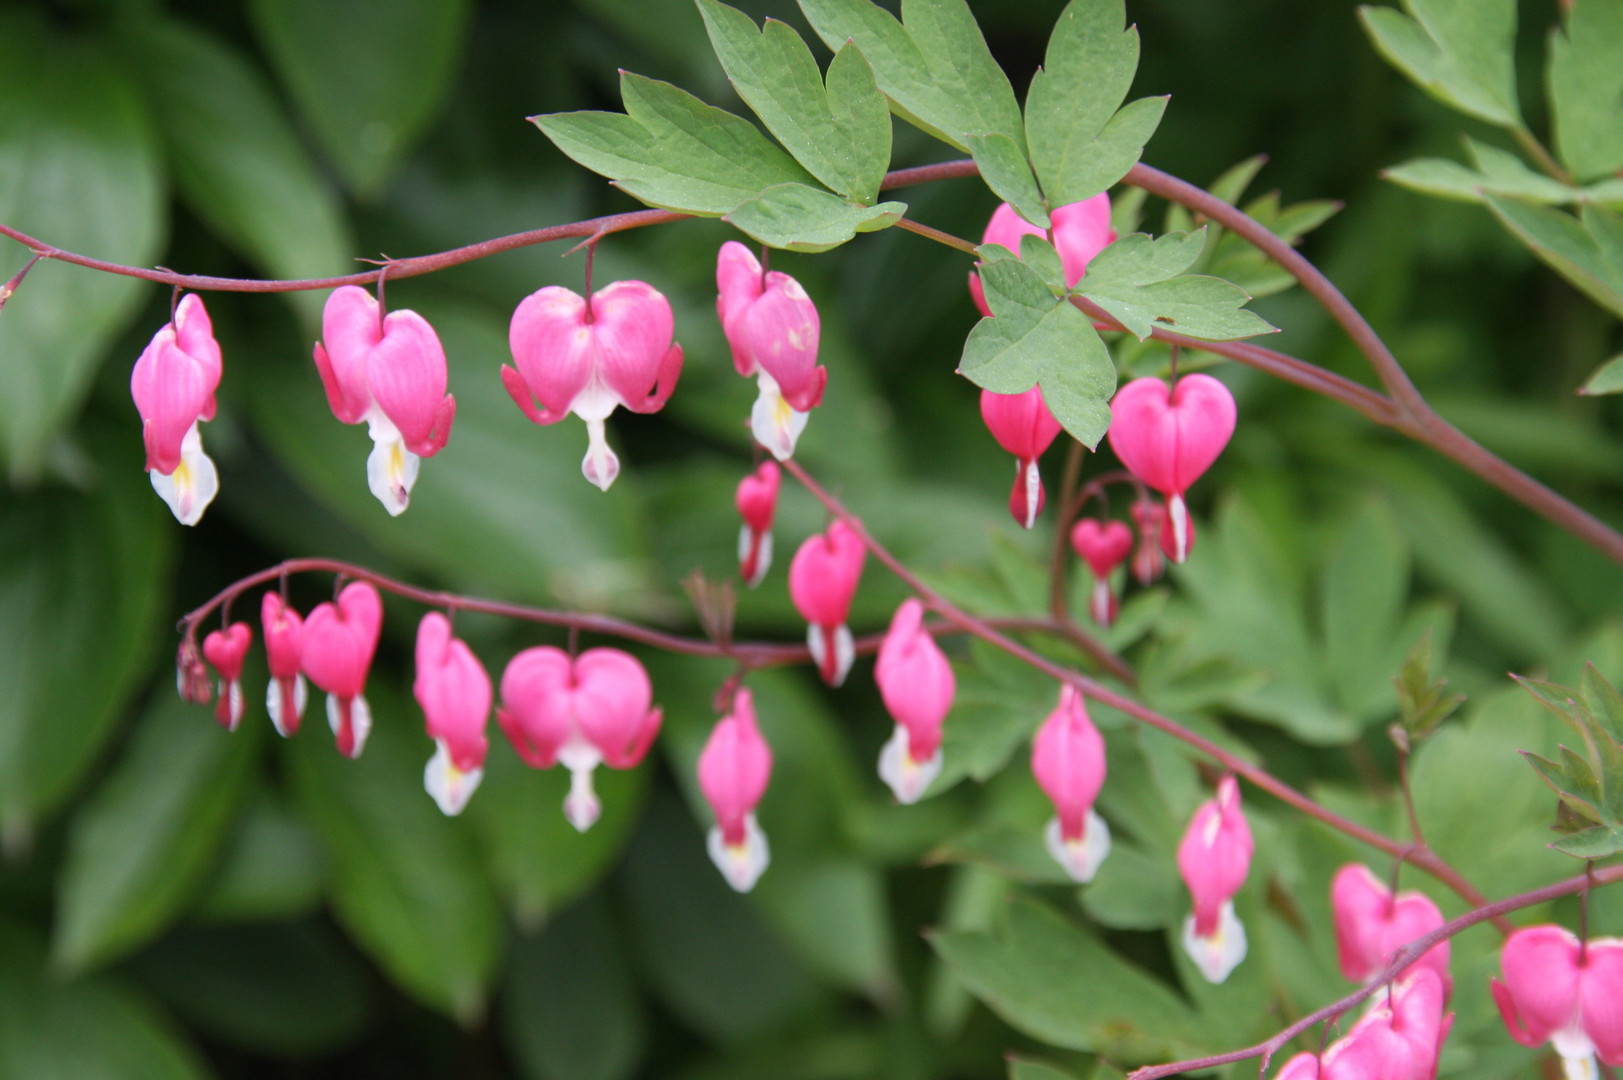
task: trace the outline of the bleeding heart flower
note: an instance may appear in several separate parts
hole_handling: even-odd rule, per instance
[[[814,303],[795,279],[779,271],[764,272],[760,263],[744,245],[731,240],[721,247],[717,262],[718,312],[739,375],[758,377],[759,397],[752,410],[751,427],[754,438],[780,460],[788,460],[807,421],[809,411],[820,403],[827,378],[827,369],[817,364],[821,322]]]
[[[215,714],[217,721],[229,731],[235,731],[245,712],[245,702],[240,680],[244,659],[252,641],[252,631],[246,623],[236,622],[222,630],[213,631],[206,636],[202,647],[203,655],[219,674],[219,693]]]
[[[1221,983],[1243,959],[1247,950],[1245,930],[1234,911],[1232,899],[1246,880],[1253,851],[1253,837],[1240,806],[1240,795],[1236,778],[1229,774],[1220,780],[1215,797],[1198,807],[1180,844],[1177,855],[1179,870],[1193,898],[1193,911],[1183,927],[1183,947],[1209,982]]]
[[[1067,683],[1060,690],[1058,706],[1038,730],[1033,742],[1032,769],[1038,783],[1056,807],[1056,817],[1049,822],[1044,835],[1048,851],[1073,879],[1084,883],[1091,881],[1111,847],[1110,829],[1093,808],[1107,772],[1104,742],[1088,715],[1081,693]]]
[[[505,670],[501,683],[502,705],[497,711],[497,720],[519,756],[532,768],[549,768],[559,760],[571,773],[571,790],[564,803],[565,816],[582,833],[599,818],[602,806],[593,788],[593,772],[600,763],[616,769],[630,769],[642,760],[662,725],[662,710],[652,707],[652,684],[642,664],[628,653],[612,648],[592,648],[573,659],[561,649],[544,646],[529,648],[516,655]]]
[[[825,532],[808,538],[797,551],[789,571],[789,591],[795,607],[808,622],[808,644],[820,675],[829,686],[842,685],[854,659],[854,643],[846,622],[867,554],[860,538],[843,520],[835,519]]]
[[[774,461],[764,461],[755,472],[743,477],[736,490],[736,506],[743,521],[739,538],[740,575],[750,588],[756,587],[767,573],[772,557],[772,526],[781,479],[780,469]]]
[[[897,725],[894,735],[883,747],[879,761],[879,774],[903,805],[918,802],[942,768],[942,726],[955,698],[956,682],[951,665],[930,634],[923,629],[924,607],[918,599],[909,598],[898,609],[880,648],[874,673],[883,699]]]
[[[585,299],[568,288],[547,286],[525,298],[514,312],[510,328],[510,346],[517,368],[502,367],[503,384],[526,417],[538,424],[554,424],[573,412],[586,423],[590,444],[581,468],[587,480],[606,492],[619,473],[619,461],[606,442],[605,421],[618,406],[643,414],[660,411],[675,388],[684,361],[681,346],[673,343],[674,319],[668,299],[645,282],[629,280],[614,282]]]
[[[758,729],[750,690],[738,689],[729,712],[715,725],[700,755],[697,768],[700,788],[717,820],[708,835],[707,846],[711,858],[731,886],[738,892],[749,892],[771,861],[768,842],[753,813],[768,786],[772,767],[772,752]]]
[[[215,392],[222,375],[222,355],[201,297],[190,293],[179,301],[172,321],[159,330],[137,360],[131,376],[131,393],[142,420],[147,469],[153,486],[182,524],[195,525],[218,492],[218,474],[213,462],[203,450],[198,423],[214,419],[216,409]]]
[[[492,702],[491,682],[485,668],[464,642],[452,636],[449,618],[438,612],[430,612],[421,620],[415,649],[416,669],[414,695],[425,715],[427,732],[436,743],[436,752],[425,768],[424,787],[447,816],[460,814],[481,781],[488,742],[484,733]]]
[[[1355,1050],[1349,1054],[1349,1059],[1367,1062],[1375,1066],[1377,1080],[1431,1080],[1435,1077],[1441,1046],[1452,1026],[1453,1014],[1444,1014],[1448,990],[1444,980],[1434,970],[1416,966],[1391,987],[1388,993],[1376,997],[1372,1008],[1348,1033],[1346,1040]]]
[[[1089,261],[1116,238],[1111,222],[1111,212],[1108,194],[1102,193],[1085,200],[1059,207],[1051,213],[1053,242],[1060,257],[1067,285],[1073,288],[1084,275]],[[982,244],[998,244],[1019,255],[1022,236],[1045,236],[1044,230],[1026,221],[1007,203],[1002,203],[994,212],[984,232]],[[969,288],[977,307],[983,316],[991,316],[978,275],[972,271],[969,276]]]
[[[367,459],[369,488],[393,517],[405,510],[423,458],[436,455],[446,444],[455,415],[455,398],[447,394],[447,366],[443,347],[429,323],[414,311],[398,310],[383,316],[377,300],[357,285],[337,288],[326,301],[323,316],[323,340],[314,346],[314,360],[334,416],[346,425],[366,422],[375,447]]]
[[[304,638],[302,618],[276,591],[265,592],[262,602],[262,624],[271,678],[267,688],[267,710],[278,733],[284,737],[290,737],[298,731],[307,699],[307,687],[301,668]]]
[[[327,714],[340,752],[349,759],[361,755],[373,721],[363,691],[381,631],[382,607],[378,591],[367,582],[353,582],[344,588],[335,603],[321,603],[304,619],[301,667],[310,680],[327,693]]]
[[[980,407],[983,420],[1002,448],[1017,458],[1017,473],[1010,500],[1011,515],[1025,528],[1031,528],[1046,502],[1037,461],[1063,429],[1048,409],[1039,386],[1020,394],[1005,395],[982,390]]]
[[[1538,1046],[1548,1041],[1559,1054],[1568,1080],[1596,1080],[1595,1056],[1611,1067],[1623,1066],[1623,940],[1613,938],[1592,939],[1584,946],[1573,933],[1551,924],[1519,929],[1507,939],[1502,954],[1503,981],[1491,980],[1492,994],[1511,1037],[1523,1046]]]
[[[1127,557],[1133,546],[1132,532],[1124,523],[1117,521],[1102,522],[1091,518],[1082,518],[1075,523],[1070,536],[1072,547],[1089,566],[1095,579],[1089,606],[1091,618],[1100,626],[1109,627],[1114,621],[1118,611],[1118,602],[1110,582],[1111,572]]]
[[[1175,563],[1186,561],[1194,539],[1183,493],[1212,465],[1234,433],[1237,412],[1232,394],[1221,382],[1205,374],[1186,375],[1171,389],[1159,378],[1139,378],[1119,390],[1112,403],[1112,421],[1109,431],[1110,444],[1125,466],[1147,485],[1168,497],[1161,547]]]
[[[1331,895],[1340,966],[1345,977],[1354,982],[1368,982],[1382,972],[1401,947],[1443,925],[1444,918],[1434,902],[1421,892],[1409,890],[1394,895],[1369,868],[1358,863],[1341,866],[1332,882]],[[1437,944],[1415,963],[1436,971],[1445,981],[1449,980],[1450,945],[1446,940]]]

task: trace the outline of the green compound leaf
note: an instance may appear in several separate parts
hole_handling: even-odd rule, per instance
[[[1516,27],[1516,0],[1403,0],[1408,15],[1392,8],[1366,6],[1359,9],[1361,20],[1378,51],[1422,89],[1460,111],[1508,129],[1521,126],[1516,97],[1513,47]]]
[[[619,187],[650,206],[706,216],[721,216],[771,186],[788,183],[813,184],[814,178],[748,121],[705,103],[673,85],[622,72],[621,89],[626,114],[589,111],[536,116],[530,119],[572,160],[613,180]]]
[[[1110,425],[1109,397],[1115,392],[1116,372],[1110,353],[1086,316],[1066,299],[1055,296],[1036,269],[1012,258],[983,263],[979,271],[986,297],[995,317],[982,318],[967,338],[958,371],[977,385],[997,393],[1022,393],[1040,384],[1047,405],[1066,431],[1092,449]]]
[[[1569,855],[1588,860],[1605,858],[1623,851],[1623,827],[1607,825],[1598,825],[1571,834],[1550,845],[1553,849]]]
[[[1623,353],[1601,364],[1578,392],[1588,396],[1612,394],[1623,391]]]
[[[1055,24],[1043,66],[1033,78],[1026,105],[1025,128],[1032,162],[1050,206],[1060,206],[1090,198],[1114,184],[1138,161],[1145,143],[1157,128],[1167,101],[1165,97],[1145,98],[1121,108],[1137,69],[1139,46],[1136,28],[1123,28],[1125,17],[1123,0],[1072,0]]]
[[[1576,179],[1581,182],[1597,179],[1623,169],[1623,0],[1586,0],[1567,8],[1565,31],[1552,29],[1548,43],[1547,77],[1557,153]]]
[[[1385,178],[1406,187],[1439,197],[1481,203],[1485,193],[1513,197],[1544,204],[1568,204],[1588,200],[1594,196],[1583,189],[1562,183],[1532,169],[1514,154],[1467,138],[1463,141],[1475,164],[1474,168],[1447,159],[1429,158],[1416,159],[1383,171]]]
[[[968,135],[966,140],[983,179],[992,191],[1015,208],[1025,219],[1040,228],[1049,229],[1051,222],[1035,177],[1023,153],[1013,139],[1004,134]]]
[[[1242,307],[1251,298],[1239,287],[1215,277],[1182,274],[1203,252],[1206,240],[1204,227],[1191,233],[1170,233],[1154,239],[1140,232],[1121,238],[1090,262],[1088,271],[1076,291],[1106,310],[1142,341],[1158,326],[1187,336],[1210,340],[1235,340],[1276,330],[1258,315]]]
[[[1000,133],[1010,138],[1023,156],[1025,141],[1019,106],[1006,76],[995,61],[965,0],[903,0],[901,21],[869,0],[797,0],[811,26],[831,49],[839,49],[850,39],[871,64],[878,87],[890,100],[893,111],[911,124],[963,151],[970,152],[967,135]]]
[[[1586,205],[1578,218],[1554,209],[1490,195],[1484,199],[1500,221],[1541,259],[1587,295],[1618,316],[1623,318],[1623,218],[1598,206]]]
[[[898,202],[885,202],[872,207],[856,205],[818,188],[792,183],[769,187],[724,215],[724,219],[754,239],[771,247],[806,252],[827,251],[852,239],[856,233],[876,231],[893,225],[906,212],[906,204]]]
[[[715,52],[735,89],[784,147],[824,185],[864,205],[876,199],[890,159],[891,129],[888,107],[866,60],[855,46],[846,42],[829,65],[826,86],[809,48],[794,30],[779,20],[767,19],[759,32],[750,16],[717,0],[699,0],[699,7]]]

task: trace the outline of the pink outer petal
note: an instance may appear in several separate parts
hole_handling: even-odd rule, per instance
[[[673,392],[682,370],[684,357],[682,345],[673,343],[660,362],[657,371],[657,383],[651,392],[641,399],[626,399],[623,404],[631,411],[641,414],[651,414],[662,409]]]
[[[1129,555],[1133,546],[1133,533],[1125,523],[1118,521],[1101,522],[1097,519],[1082,518],[1073,526],[1070,537],[1073,549],[1087,562],[1095,577],[1104,578]]]
[[[1072,841],[1082,838],[1087,814],[1096,799],[1107,773],[1104,742],[1088,715],[1081,695],[1067,683],[1061,688],[1058,706],[1044,722],[1033,741],[1032,768],[1039,785],[1055,805],[1064,839]]]
[[[796,608],[809,623],[831,629],[845,623],[861,575],[866,553],[861,541],[843,520],[834,520],[825,533],[810,536],[797,551],[789,569],[789,590]]]
[[[727,241],[718,252],[717,273],[718,296],[717,310],[731,349],[736,370],[739,374],[747,377],[755,373],[754,361],[740,349],[728,327],[729,320],[751,304],[759,297],[763,288],[762,266],[748,248],[736,241]]]
[[[940,746],[942,724],[954,701],[956,682],[951,665],[934,640],[922,627],[924,608],[917,599],[909,598],[898,608],[878,653],[875,674],[884,701],[893,718],[908,731],[908,754],[918,763],[928,761]]]
[[[1501,958],[1504,985],[1527,1036],[1540,1043],[1579,1017],[1581,1000],[1578,938],[1559,926],[1543,925],[1518,930],[1507,939]]]
[[[300,661],[304,672],[319,688],[340,699],[352,699],[363,691],[381,629],[381,600],[375,588],[366,582],[354,582],[344,588],[336,603],[319,604],[304,621],[304,651]]]
[[[1253,853],[1253,838],[1241,808],[1237,782],[1233,776],[1225,776],[1219,783],[1217,794],[1198,808],[1180,844],[1177,855],[1179,870],[1193,897],[1196,935],[1209,937],[1217,930],[1222,907],[1243,887]]]
[[[172,324],[177,345],[189,356],[202,367],[210,380],[217,385],[223,370],[221,350],[212,332],[212,324],[201,297],[196,294],[188,294],[179,301]]]
[[[1623,1066],[1623,940],[1608,938],[1590,940],[1587,953],[1587,964],[1582,977],[1582,996],[1581,1019],[1583,1028],[1596,1047],[1601,1061],[1612,1066]]]
[[[466,772],[482,767],[489,746],[484,732],[492,701],[491,683],[485,668],[464,642],[452,636],[449,620],[440,612],[429,612],[420,623],[415,652],[416,668],[413,694],[424,712],[428,736],[445,742],[455,768]]]
[[[1086,200],[1060,207],[1051,213],[1055,245],[1061,259],[1067,285],[1073,288],[1084,275],[1088,263],[1116,238],[1111,222],[1111,209],[1108,193],[1101,193]]]
[[[575,398],[589,383],[593,374],[592,336],[585,318],[586,301],[570,289],[549,285],[528,296],[517,306],[510,325],[509,343],[518,371],[529,390],[548,416],[561,417],[567,414]]]
[[[266,591],[262,601],[262,626],[270,672],[274,679],[291,679],[299,675],[303,644],[303,620],[295,609],[285,603],[277,591]]]
[[[670,370],[674,319],[668,299],[647,283],[634,280],[616,281],[592,296],[593,321],[589,328],[595,347],[594,361],[600,381],[617,395],[623,405],[645,402],[654,396],[657,383],[667,382],[663,397],[668,397],[676,378]],[[678,349],[674,358],[675,372],[680,372],[681,355]]]
[[[575,661],[573,675],[574,712],[584,737],[598,748],[606,763],[616,768],[630,768],[639,762],[659,729],[662,713],[652,709],[652,686],[644,666],[628,653],[612,648],[594,648],[583,653]]]
[[[203,655],[225,681],[234,682],[240,679],[243,663],[253,638],[252,631],[246,623],[237,622],[222,630],[216,630],[206,636],[202,647]]]
[[[446,443],[455,411],[454,399],[446,394],[447,365],[443,347],[429,323],[414,311],[398,310],[386,316],[383,339],[368,353],[367,374],[372,397],[400,432],[409,451],[424,457],[434,456]]]
[[[1318,1080],[1320,1073],[1319,1059],[1314,1053],[1304,1051],[1289,1059],[1276,1075],[1274,1080]]]
[[[1168,495],[1185,492],[1213,463],[1234,432],[1237,413],[1231,393],[1221,383],[1209,376],[1199,373],[1181,378],[1173,391],[1159,378],[1140,378],[1119,389],[1112,403],[1112,421],[1109,431],[1110,444],[1124,464],[1148,486]]]
[[[136,362],[131,377],[131,393],[143,422],[143,439],[147,455],[147,470],[171,475],[181,462],[181,442],[194,423],[211,419],[215,412],[215,393],[222,374],[221,353],[202,299],[191,293],[180,300],[173,321],[160,328]]]
[[[504,387],[526,417],[536,424],[547,425],[556,423],[571,415],[566,411],[550,413],[543,407],[538,407],[528,385],[521,374],[511,366],[503,365],[500,374]]]
[[[746,819],[765,794],[772,768],[772,754],[757,726],[750,692],[747,688],[737,691],[731,712],[720,720],[712,731],[698,760],[697,771],[700,788],[712,808],[726,844],[741,846],[746,838]]]
[[[1062,429],[1047,407],[1039,387],[1035,386],[1021,394],[1005,395],[982,390],[980,407],[983,420],[1001,447],[1018,458],[1027,461],[1038,459],[1048,448]]]
[[[317,347],[316,362],[335,415],[342,422],[355,423],[361,420],[372,400],[368,382],[368,355],[383,336],[376,299],[359,286],[343,286],[334,291],[327,300],[323,315],[323,340]]]
[[[819,404],[826,381],[826,369],[816,366],[820,337],[820,319],[815,305],[794,278],[777,271],[768,273],[766,288],[756,300],[730,309],[723,327],[731,344],[749,359],[752,371],[757,365],[775,379],[786,401],[798,411],[807,411]]]
[[[781,471],[776,462],[769,460],[763,462],[754,472],[745,476],[738,486],[735,497],[736,505],[742,519],[752,529],[759,533],[769,531],[772,527],[777,499],[781,483]]]
[[[501,680],[502,708],[498,710],[498,721],[521,758],[534,768],[551,768],[573,728],[572,667],[568,654],[549,645],[524,649],[510,661]]]

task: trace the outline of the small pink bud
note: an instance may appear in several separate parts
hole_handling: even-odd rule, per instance
[[[854,659],[854,643],[846,622],[863,567],[866,551],[859,537],[843,520],[835,519],[825,532],[808,538],[794,555],[789,572],[789,591],[795,607],[808,622],[808,644],[820,675],[829,686],[842,685]]]
[[[1117,238],[1111,226],[1111,212],[1108,194],[1102,193],[1085,200],[1059,207],[1051,213],[1053,241],[1060,257],[1067,285],[1072,288],[1081,280],[1091,259]],[[1044,230],[1026,221],[1008,203],[1002,203],[994,212],[983,235],[982,244],[998,244],[1019,255],[1022,236],[1026,235],[1045,236]],[[991,316],[978,275],[971,271],[969,278],[969,289],[982,316]]]
[[[172,321],[158,331],[136,362],[131,378],[131,393],[142,420],[147,469],[153,486],[182,524],[195,525],[218,492],[218,473],[212,461],[203,450],[198,424],[213,419],[216,411],[215,392],[222,375],[221,353],[202,299],[194,293],[181,298]]]
[[[235,731],[245,712],[245,703],[240,681],[243,664],[252,640],[252,631],[246,623],[237,622],[224,629],[211,632],[206,636],[202,647],[203,655],[219,675],[219,695],[215,712],[216,720],[229,731]]]
[[[371,728],[371,713],[363,691],[381,631],[382,607],[378,591],[368,582],[352,582],[343,589],[336,602],[317,605],[303,623],[302,671],[319,688],[328,693],[327,713],[340,753],[349,758],[359,757]]]
[[[397,310],[381,318],[377,300],[359,286],[341,286],[329,296],[323,313],[323,340],[314,346],[314,360],[335,417],[348,425],[366,421],[375,446],[368,460],[369,488],[393,517],[405,510],[420,467],[420,458],[437,455],[447,441],[455,415],[455,398],[447,394],[447,366],[443,348],[431,325],[413,310]]]
[[[1148,585],[1161,577],[1164,571],[1161,536],[1164,508],[1153,499],[1140,499],[1129,509],[1140,536],[1132,557],[1132,572],[1141,585]]]
[[[1171,390],[1160,378],[1140,378],[1119,389],[1113,401],[1109,441],[1119,458],[1143,483],[1169,497],[1161,545],[1174,562],[1184,562],[1192,547],[1193,531],[1182,494],[1211,466],[1232,436],[1236,423],[1236,406],[1231,393],[1222,383],[1208,375],[1198,373],[1181,378]]]
[[[646,671],[636,657],[615,648],[593,648],[572,659],[565,651],[548,646],[526,648],[509,663],[501,682],[502,705],[497,711],[497,720],[519,756],[532,768],[549,768],[560,760],[571,773],[571,790],[564,803],[565,816],[582,833],[598,819],[602,806],[592,786],[593,771],[601,763],[620,770],[633,767],[642,760],[661,727],[663,711],[652,706],[652,686]]]
[[[1090,615],[1099,626],[1108,627],[1114,622],[1118,609],[1118,602],[1110,583],[1111,572],[1127,557],[1133,546],[1132,532],[1124,523],[1117,521],[1103,522],[1090,518],[1082,518],[1073,525],[1070,538],[1074,550],[1089,566],[1095,578],[1090,601]]]
[[[879,762],[879,774],[903,805],[918,802],[942,768],[942,726],[955,698],[956,682],[951,665],[930,634],[922,627],[924,608],[920,601],[911,597],[898,608],[878,653],[875,675],[883,700],[897,724],[894,736],[884,745]]]
[[[447,816],[459,815],[481,780],[488,743],[484,733],[492,702],[491,682],[485,668],[464,642],[452,636],[449,618],[438,612],[429,612],[420,623],[415,652],[416,670],[413,693],[424,713],[427,731],[436,744],[436,752],[425,768],[424,787]]]
[[[1524,1046],[1538,1046],[1548,1041],[1562,1058],[1567,1077],[1596,1077],[1595,1056],[1611,1067],[1623,1066],[1623,940],[1612,938],[1591,939],[1584,948],[1573,933],[1551,924],[1516,930],[1505,943],[1502,954],[1503,981],[1491,980],[1492,994],[1511,1037]]]
[[[290,737],[298,731],[307,698],[307,687],[301,669],[304,640],[303,618],[274,591],[267,591],[262,599],[262,625],[271,677],[267,690],[267,710],[278,733],[284,737]]]
[[[1444,918],[1434,902],[1420,891],[1405,891],[1394,896],[1369,868],[1358,863],[1341,866],[1332,882],[1331,894],[1340,966],[1345,977],[1354,982],[1367,982],[1381,973],[1401,947],[1444,924]],[[1449,975],[1450,945],[1445,939],[1426,952],[1415,965],[1430,968],[1447,982]]]
[[[200,655],[195,639],[189,635],[184,637],[177,651],[176,664],[177,689],[182,700],[191,704],[207,705],[212,699],[213,695],[207,668]]]
[[[772,527],[781,479],[780,469],[774,461],[765,461],[752,473],[743,478],[736,489],[736,505],[743,521],[739,539],[740,575],[750,588],[755,588],[764,577],[770,565],[772,554]]]
[[[1076,881],[1090,882],[1111,848],[1109,826],[1092,808],[1107,773],[1104,741],[1090,720],[1081,694],[1068,683],[1060,687],[1059,704],[1039,729],[1033,741],[1032,769],[1040,787],[1055,805],[1056,817],[1049,823],[1045,835],[1048,851]]]
[[[749,892],[766,868],[771,858],[766,838],[753,812],[766,791],[772,768],[772,754],[757,726],[751,694],[747,688],[740,688],[734,698],[731,711],[716,724],[698,760],[698,783],[717,820],[706,841],[710,857],[731,886],[739,892]]]
[[[1222,983],[1246,955],[1247,943],[1244,928],[1235,914],[1232,899],[1246,880],[1253,851],[1253,838],[1240,806],[1240,793],[1235,777],[1227,774],[1219,783],[1215,797],[1198,807],[1178,848],[1178,868],[1193,898],[1193,911],[1183,927],[1183,946],[1210,983]]]
[[[761,264],[743,244],[731,240],[721,247],[717,262],[718,312],[739,375],[757,377],[760,395],[752,411],[751,428],[755,439],[781,461],[791,457],[810,410],[820,404],[827,378],[827,369],[817,364],[821,322],[814,303],[794,278],[779,271],[763,272]]]
[[[1005,395],[982,390],[980,404],[983,420],[1001,447],[1017,458],[1017,473],[1010,500],[1011,515],[1025,528],[1031,528],[1046,502],[1037,462],[1062,429],[1045,404],[1040,387],[1035,386],[1021,394]]]

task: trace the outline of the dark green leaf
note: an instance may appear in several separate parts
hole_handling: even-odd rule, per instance
[[[1592,662],[1587,662],[1580,683],[1580,696],[1590,715],[1606,735],[1614,742],[1623,742],[1623,695],[1602,675]]]
[[[856,233],[877,231],[893,225],[906,211],[906,204],[889,200],[870,207],[853,204],[823,190],[796,183],[767,187],[756,196],[741,203],[724,216],[725,220],[760,242],[772,247],[808,252],[827,251],[852,239]]]
[[[1565,7],[1565,32],[1552,28],[1548,43],[1548,84],[1556,148],[1566,166],[1579,182],[1602,178],[1623,168],[1623,62],[1623,0],[1587,0]]]
[[[1125,15],[1122,0],[1073,0],[1060,15],[1049,42],[1043,66],[1033,78],[1026,105],[1025,128],[1033,165],[1050,206],[1060,206],[1088,199],[1112,186],[1138,161],[1144,145],[1156,129],[1167,102],[1165,97],[1143,99],[1121,108],[1137,69],[1139,45],[1136,27],[1124,27]]]
[[[163,687],[107,780],[75,817],[57,892],[54,962],[69,970],[82,970],[123,954],[162,932],[178,916],[210,868],[246,790],[262,727],[251,723],[234,735],[219,728],[208,709],[187,705]]]
[[[893,945],[884,880],[876,869],[848,858],[827,858],[816,861],[802,858],[779,860],[755,887],[760,905],[767,918],[813,969],[841,986],[862,992],[880,1002],[896,994]]]
[[[1555,850],[1568,855],[1587,860],[1606,858],[1623,851],[1623,827],[1612,825],[1598,825],[1566,836],[1550,845]]]
[[[1623,227],[1616,215],[1593,205],[1584,206],[1582,221],[1558,210],[1487,194],[1486,203],[1504,225],[1546,263],[1601,305],[1623,318]]]
[[[384,9],[366,0],[255,0],[248,6],[260,41],[308,124],[351,188],[365,198],[380,194],[403,159],[439,111],[458,68],[471,13],[468,0],[396,0]]]
[[[1604,363],[1594,371],[1578,392],[1583,395],[1602,395],[1613,394],[1623,391],[1623,354],[1619,354]]]
[[[1520,125],[1516,94],[1513,50],[1516,24],[1515,0],[1403,0],[1409,16],[1389,7],[1361,7],[1359,11],[1364,27],[1383,56],[1429,94],[1470,115],[1504,127]]]
[[[1011,1055],[1008,1059],[1008,1080],[1076,1080],[1073,1075],[1042,1061],[1021,1056]]]
[[[166,194],[159,147],[136,91],[125,81],[113,57],[83,38],[55,41],[17,7],[0,10],[0,220],[49,244],[124,264],[151,265],[161,252],[166,229]],[[146,292],[137,280],[47,260],[33,268],[0,317],[0,449],[14,481],[37,479],[53,437],[77,412],[106,349],[125,328]],[[0,247],[0,283],[12,277],[31,256],[26,248],[7,240]]]
[[[967,135],[999,133],[1010,137],[1023,155],[1026,151],[1019,106],[1006,76],[995,62],[965,0],[903,0],[901,21],[869,0],[797,0],[810,25],[831,49],[840,49],[848,39],[854,42],[872,67],[878,87],[890,100],[894,111],[910,123],[967,153]]]
[[[970,135],[965,138],[983,179],[994,194],[1012,205],[1026,220],[1043,229],[1049,229],[1051,222],[1040,189],[1023,152],[1013,139],[1001,133]]]
[[[790,26],[771,18],[758,31],[750,16],[717,0],[699,0],[699,6],[714,50],[735,89],[784,147],[814,176],[836,192],[865,205],[876,198],[889,161],[891,136],[888,108],[861,53],[849,42],[841,47],[828,69],[826,88],[810,50]]]
[[[1323,579],[1323,631],[1330,678],[1344,707],[1355,714],[1366,715],[1390,700],[1390,657],[1408,596],[1410,555],[1407,542],[1384,500],[1371,500],[1357,505],[1330,551]]]
[[[980,827],[953,838],[930,853],[926,861],[931,864],[967,864],[986,867],[1014,881],[1039,885],[1073,885],[1074,880],[1047,851],[1042,834],[1042,824],[1032,825],[997,825]]]
[[[1177,925],[1182,916],[1187,894],[1168,851],[1150,854],[1130,843],[1117,839],[1093,881],[1082,893],[1083,908],[1101,925],[1116,929],[1153,930]]]
[[[232,833],[227,837],[214,874],[201,891],[191,912],[194,918],[207,920],[257,922],[285,919],[310,913],[320,906],[325,884],[321,849],[312,833],[278,801],[262,793],[238,817]]]

